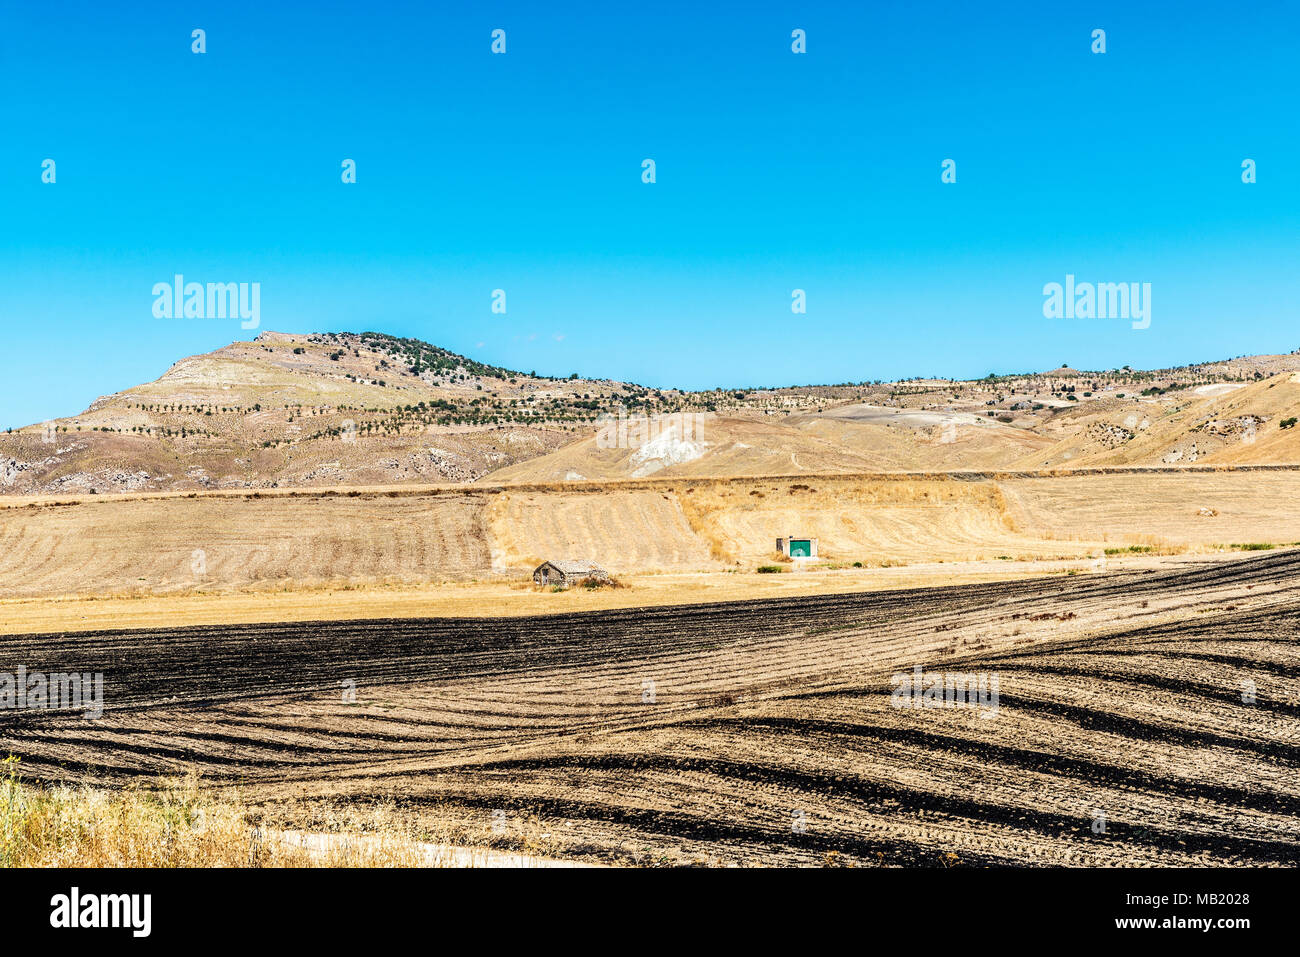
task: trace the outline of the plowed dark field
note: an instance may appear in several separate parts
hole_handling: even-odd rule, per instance
[[[555,855],[628,862],[843,863],[948,866],[999,864],[1297,864],[1300,853],[1300,553],[1282,552],[1141,574],[1087,575],[939,589],[506,619],[378,620],[0,637],[0,670],[104,672],[107,710],[99,720],[49,710],[0,711],[0,750],[21,755],[27,774],[50,781],[124,782],[197,767],[210,782],[237,782],[252,801],[286,807],[394,801],[414,815],[480,832],[484,821],[536,816]],[[929,672],[974,674],[998,680],[997,707],[897,708],[890,677],[918,666]]]

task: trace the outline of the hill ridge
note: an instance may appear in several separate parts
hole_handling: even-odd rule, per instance
[[[1065,365],[1045,373],[988,376],[978,380],[910,380],[776,388],[665,390],[609,379],[539,376],[481,362],[422,340],[373,331],[289,333],[267,330],[204,354],[182,357],[155,380],[99,397],[80,414],[0,434],[0,493],[27,495],[146,491],[467,483],[488,477],[505,482],[605,481],[643,477],[1079,468],[1111,465],[1278,464],[1299,463],[1300,354],[1243,357],[1165,370],[1081,371]],[[601,430],[605,416],[630,415],[633,427]]]

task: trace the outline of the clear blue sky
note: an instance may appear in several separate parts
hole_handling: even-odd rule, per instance
[[[95,396],[158,377],[174,359],[255,335],[228,319],[154,319],[151,287],[178,272],[195,281],[260,281],[263,330],[380,330],[420,338],[505,366],[695,388],[943,375],[961,377],[1056,366],[1149,366],[1300,347],[1300,61],[1296,4],[892,3],[601,4],[172,2],[7,4],[0,22],[0,428],[78,412]],[[1069,273],[1082,280],[1151,282],[1153,323],[1142,331],[1121,320],[1044,320],[1042,286]],[[807,54],[790,53],[791,29],[807,30]],[[1257,160],[1258,184],[1241,184],[1242,159]],[[507,30],[507,54],[490,54],[490,32]],[[807,315],[790,313],[793,288],[807,290]],[[358,183],[340,183],[342,159],[357,160]],[[207,30],[207,54],[190,53],[192,29]],[[1090,53],[1091,30],[1107,30],[1107,53]],[[939,182],[944,158],[957,160],[957,184]],[[507,291],[507,315],[489,311],[494,288]],[[641,183],[641,161],[656,159],[658,183]],[[40,183],[43,159],[57,161],[57,183]]]

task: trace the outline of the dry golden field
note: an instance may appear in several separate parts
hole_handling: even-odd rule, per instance
[[[1100,476],[1063,474],[1047,478],[1018,479],[1000,483],[1008,504],[1009,515],[1016,524],[1059,541],[1097,539],[1196,546],[1223,543],[1290,543],[1300,541],[1300,470],[1286,469],[1242,472],[1182,473],[1177,472],[1123,473]]]
[[[450,598],[463,593],[469,614],[484,592],[452,589],[454,583],[517,584],[544,558],[591,558],[635,587],[663,575],[686,576],[659,590],[685,592],[684,600],[708,600],[707,591],[692,597],[691,575],[704,584],[727,574],[729,597],[741,597],[744,587],[773,588],[753,571],[773,559],[777,536],[810,535],[820,538],[820,561],[798,565],[800,571],[879,571],[884,568],[935,564],[1003,568],[1008,578],[1025,573],[1025,563],[1094,559],[1129,545],[1164,554],[1217,552],[1234,546],[1300,542],[1300,470],[1287,470],[1081,474],[1030,477],[1023,473],[940,476],[802,476],[787,478],[672,479],[614,483],[109,496],[6,500],[0,510],[0,602],[229,593],[260,594],[406,588]]]
[[[620,490],[615,488],[591,493],[568,493],[555,490],[533,491],[501,491],[492,498],[488,511],[494,571],[530,569],[553,556],[589,557],[616,572],[642,572],[668,570],[711,570],[716,564],[705,541],[693,530],[675,489],[648,489]]]
[[[373,581],[390,576],[414,580],[466,579],[486,570],[490,561],[483,520],[486,497],[471,491],[452,496],[436,495],[421,498],[339,497],[286,498],[211,496],[79,500],[73,503],[0,509],[0,594],[9,597],[135,592],[162,593],[208,587],[229,588],[259,584]]]

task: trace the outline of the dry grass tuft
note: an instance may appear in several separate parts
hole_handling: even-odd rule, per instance
[[[321,821],[325,833],[286,832],[263,820],[261,812],[246,805],[235,790],[214,791],[201,787],[197,775],[161,781],[157,787],[120,789],[32,785],[22,781],[16,756],[0,761],[0,867],[371,867],[472,866],[487,862],[487,853],[421,842],[404,830],[400,816],[391,808],[378,807],[363,819],[352,813],[345,819]]]

